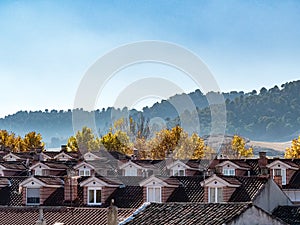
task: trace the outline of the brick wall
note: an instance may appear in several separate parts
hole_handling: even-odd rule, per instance
[[[175,189],[176,188],[168,187],[162,187],[161,190],[161,198],[162,202],[166,202]]]
[[[40,190],[40,203],[42,206],[44,202],[55,190],[56,192],[57,188],[49,187],[41,187]]]
[[[239,169],[235,169],[235,176],[247,176],[248,172],[249,171]]]
[[[77,197],[77,193],[78,183],[76,178],[65,178],[64,182],[64,200],[67,201],[74,201]]]
[[[196,170],[192,170],[186,169],[185,174],[186,172],[186,176],[194,176],[197,171]]]
[[[224,202],[228,202],[233,193],[236,189],[237,188],[229,187],[223,187],[223,200]]]
[[[103,187],[101,193],[101,202],[105,202],[109,197],[117,188],[113,187]]]

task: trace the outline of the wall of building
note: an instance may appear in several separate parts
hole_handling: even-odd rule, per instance
[[[292,203],[287,196],[280,188],[272,179],[268,179],[270,180],[265,184],[265,186],[261,191],[257,197],[253,200],[253,204],[257,206],[270,213],[279,205],[291,205]]]
[[[286,225],[286,224],[274,218],[268,214],[264,212],[265,211],[259,209],[254,206],[252,206],[239,216],[232,221],[228,223],[225,224],[228,225],[270,225],[268,224],[277,225]]]

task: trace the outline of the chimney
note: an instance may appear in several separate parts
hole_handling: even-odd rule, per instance
[[[116,206],[114,206],[114,201],[112,198],[111,203],[111,204],[108,209],[107,216],[108,225],[118,225],[118,210]]]
[[[36,225],[46,225],[46,220],[44,220],[43,215],[43,208],[39,208],[39,218],[37,222],[36,220]]]
[[[76,200],[78,196],[77,195],[77,191],[78,185],[77,178],[75,177],[66,176],[64,182],[64,200],[66,203],[70,203],[71,207],[72,206],[72,202]]]
[[[278,175],[275,175],[273,179],[274,179],[275,183],[277,183],[277,184],[281,189],[282,187],[282,176]]]
[[[266,152],[259,152],[258,167],[259,165],[260,171],[260,175],[268,175],[268,170],[266,166],[267,166],[268,162],[268,160],[266,156]]]

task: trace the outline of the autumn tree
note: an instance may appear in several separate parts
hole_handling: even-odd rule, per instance
[[[133,147],[129,139],[129,136],[124,132],[119,130],[114,133],[111,131],[109,132],[101,138],[101,142],[107,151],[116,151],[120,152],[124,154],[132,155],[133,153]]]
[[[69,151],[75,151],[79,150],[83,152],[91,151],[92,150],[96,150],[100,148],[101,144],[100,139],[96,137],[91,129],[87,127],[83,127],[82,130],[77,132],[75,136],[71,136],[68,140],[68,142],[67,146]]]
[[[284,157],[290,159],[300,158],[300,135],[299,137],[292,140],[291,147],[286,148],[285,154]]]
[[[246,148],[246,144],[245,140],[241,137],[237,135],[234,135],[232,140],[231,145],[233,152],[233,154],[234,158],[238,158],[249,157],[253,156],[253,149],[252,147]]]
[[[40,133],[37,133],[33,131],[26,134],[23,140],[26,151],[29,151],[35,149],[40,149],[44,150],[45,143],[43,142],[42,141],[42,137]]]

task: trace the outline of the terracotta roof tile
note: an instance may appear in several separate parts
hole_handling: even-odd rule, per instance
[[[135,225],[140,224],[147,225],[160,224],[158,225],[169,224],[173,224],[196,225],[202,224],[209,225],[221,225],[232,220],[234,218],[242,213],[252,205],[248,203],[230,204],[231,203],[222,204],[216,204],[208,203],[210,204],[200,203],[152,203],[138,213],[133,215],[133,219],[126,222],[121,225]]]
[[[58,207],[45,207],[43,211],[46,222],[51,225],[57,222],[59,222],[70,225],[80,225],[84,224],[93,225],[107,225],[107,209],[103,208],[80,208]],[[35,224],[39,217],[39,209],[36,207],[2,207],[0,210],[0,224],[3,225],[21,224],[24,225],[31,225]],[[131,215],[133,211],[132,209],[118,209],[118,216],[121,221],[125,218]]]

